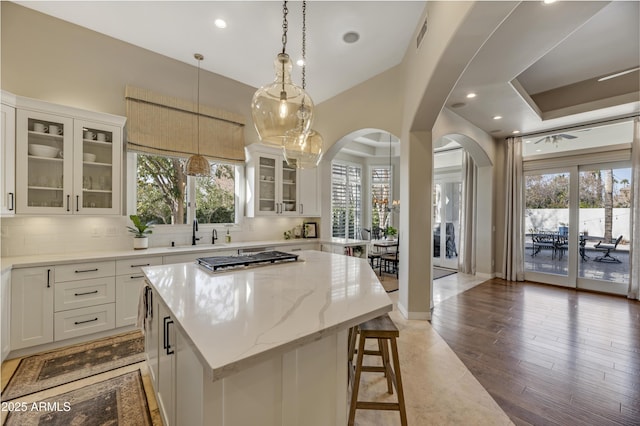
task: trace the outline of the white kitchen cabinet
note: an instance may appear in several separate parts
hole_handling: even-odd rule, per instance
[[[17,107],[16,130],[16,206],[18,214],[97,214],[104,215],[121,213],[122,134],[125,118],[81,110],[18,97],[16,101]]]
[[[168,426],[177,425],[191,425],[202,424],[202,384],[204,379],[201,364],[190,346],[189,342],[178,329],[167,307],[161,302],[156,302],[159,333],[162,337],[162,346],[158,346],[156,387],[158,403],[164,424]]]
[[[16,196],[15,181],[15,107],[5,104],[5,100],[8,100],[6,94],[2,93],[0,132],[0,169],[0,214],[7,216],[15,214],[15,197]]]
[[[116,327],[122,327],[136,324],[138,316],[138,310],[140,293],[145,284],[145,278],[141,270],[142,267],[162,264],[162,256],[116,260],[116,287],[115,291],[116,297]]]
[[[82,336],[113,329],[115,328],[115,261],[101,261],[59,265],[55,266],[55,293],[53,322],[54,326],[54,340],[58,341],[74,337]]]
[[[320,195],[317,169],[300,170],[288,165],[280,151],[255,144],[246,148],[247,155],[246,174],[247,187],[246,192],[246,215],[250,217],[261,216],[273,216],[277,215],[301,217],[320,216],[319,194]]]
[[[11,269],[6,269],[1,273],[0,290],[0,363],[4,362],[10,351],[11,328],[10,330],[11,320]]]
[[[53,316],[54,312],[54,267],[39,267],[35,268],[16,269],[12,271],[11,282],[11,350],[24,348],[41,344],[53,342],[54,336]]]
[[[145,286],[144,301],[144,322],[143,326],[145,335],[145,354],[153,387],[157,392],[158,386],[158,364],[160,329],[158,326],[158,303],[154,299],[154,290],[149,286]]]
[[[321,191],[320,184],[319,172],[318,168],[311,168],[309,169],[302,169],[298,170],[299,191],[299,212],[300,216],[309,217],[321,217],[320,195]]]

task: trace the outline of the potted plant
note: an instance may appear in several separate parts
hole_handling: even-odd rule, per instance
[[[389,240],[393,240],[397,234],[397,229],[391,226],[388,226],[385,230],[385,235]]]
[[[134,249],[144,249],[148,248],[148,234],[151,234],[152,232],[151,228],[153,227],[154,221],[143,223],[138,215],[131,215],[129,216],[134,226],[127,226],[129,232],[134,233]]]

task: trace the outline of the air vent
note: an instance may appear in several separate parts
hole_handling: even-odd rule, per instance
[[[419,48],[422,41],[427,30],[427,17],[425,17],[425,19],[421,28],[418,34],[417,39],[417,48]]]

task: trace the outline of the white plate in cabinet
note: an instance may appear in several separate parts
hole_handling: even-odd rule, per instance
[[[138,316],[138,308],[141,290],[145,283],[145,277],[141,272],[133,274],[116,276],[116,327],[122,327],[136,324]]]
[[[77,264],[61,265],[55,266],[55,271],[56,283],[61,282],[80,280],[104,277],[115,276],[115,261],[104,261],[102,262],[92,262]]]
[[[66,339],[108,330],[115,328],[115,302],[107,304],[59,312],[54,313],[54,332],[55,340],[58,341]]]
[[[116,274],[117,276],[130,274],[137,275],[141,274],[141,267],[160,265],[162,264],[162,256],[155,256],[153,257],[144,257],[140,258],[128,259],[116,260]]]
[[[55,285],[55,312],[115,302],[115,277],[102,277],[93,279],[79,281],[57,282]]]

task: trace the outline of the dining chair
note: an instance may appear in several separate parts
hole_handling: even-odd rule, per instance
[[[383,253],[380,259],[379,270],[379,275],[382,276],[383,270],[387,273],[395,274],[398,279],[399,261],[399,238],[394,245],[388,246],[387,252]]]

